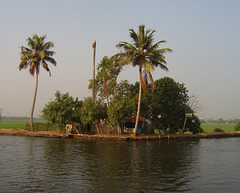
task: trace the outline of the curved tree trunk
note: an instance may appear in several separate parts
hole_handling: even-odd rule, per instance
[[[136,136],[137,135],[137,131],[139,116],[140,112],[141,98],[142,89],[141,78],[141,72],[142,74],[141,70],[141,66],[139,66],[139,72],[140,78],[139,87],[139,91],[138,106],[137,113],[135,127],[134,135]]]
[[[184,128],[180,129],[180,134],[183,134],[186,124],[187,118],[187,116],[185,112],[185,117],[183,127]]]
[[[95,128],[96,128],[98,134],[102,133],[101,132],[99,128],[98,124],[95,124]]]
[[[30,123],[31,131],[34,132],[33,121],[33,115],[35,106],[37,93],[38,85],[38,75],[36,72],[36,78],[35,89],[33,101],[31,112],[30,117]]]
[[[117,123],[117,129],[118,135],[122,134],[121,127],[119,123]]]

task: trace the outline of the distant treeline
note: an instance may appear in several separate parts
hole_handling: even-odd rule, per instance
[[[213,119],[211,119],[201,120],[202,123],[211,123],[224,124],[222,123],[229,124],[238,124],[240,121],[240,119],[231,119],[225,120],[221,118],[215,120]]]
[[[28,117],[23,117],[9,116],[3,116],[2,115],[1,120],[10,120],[23,121],[27,121],[31,119]],[[45,119],[41,118],[34,117],[33,120],[36,121],[42,121]]]

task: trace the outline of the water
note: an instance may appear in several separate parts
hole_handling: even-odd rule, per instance
[[[151,192],[219,192],[240,192],[240,185],[239,181],[240,177],[240,138],[208,139],[194,140],[150,142],[126,142],[104,141],[83,141],[68,139],[60,139],[38,138],[10,136],[0,136],[0,192],[79,192],[136,192],[140,193]]]

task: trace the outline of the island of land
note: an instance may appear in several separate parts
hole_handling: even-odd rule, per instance
[[[193,139],[198,139],[217,138],[236,137],[240,137],[240,131],[234,132],[209,132],[194,134],[171,134],[159,135],[155,134],[145,135],[139,135],[135,136],[132,134],[124,134],[120,135],[108,134],[67,134],[63,132],[57,131],[43,131],[33,132],[25,130],[17,129],[0,129],[0,135],[24,136],[27,137],[35,137],[56,138],[72,138],[76,139],[93,140],[99,140],[120,141],[147,141],[168,140],[172,140]]]

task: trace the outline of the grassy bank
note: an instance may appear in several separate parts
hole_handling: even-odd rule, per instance
[[[215,128],[217,128],[221,129],[226,132],[234,132],[234,126],[235,128],[236,124],[223,124],[207,123],[202,123],[201,126],[203,128],[204,132],[213,132]]]
[[[219,128],[225,131],[226,132],[233,132],[236,124],[222,124],[206,123],[202,123],[201,125],[205,133],[206,132],[213,132],[215,128]],[[0,129],[7,129],[12,128],[25,129],[25,124],[29,121],[23,120],[16,120],[18,121],[12,120],[2,120],[0,123]]]
[[[0,129],[5,129],[14,128],[21,129],[25,129],[25,126],[26,122],[29,122],[25,120],[2,120],[0,123]]]

